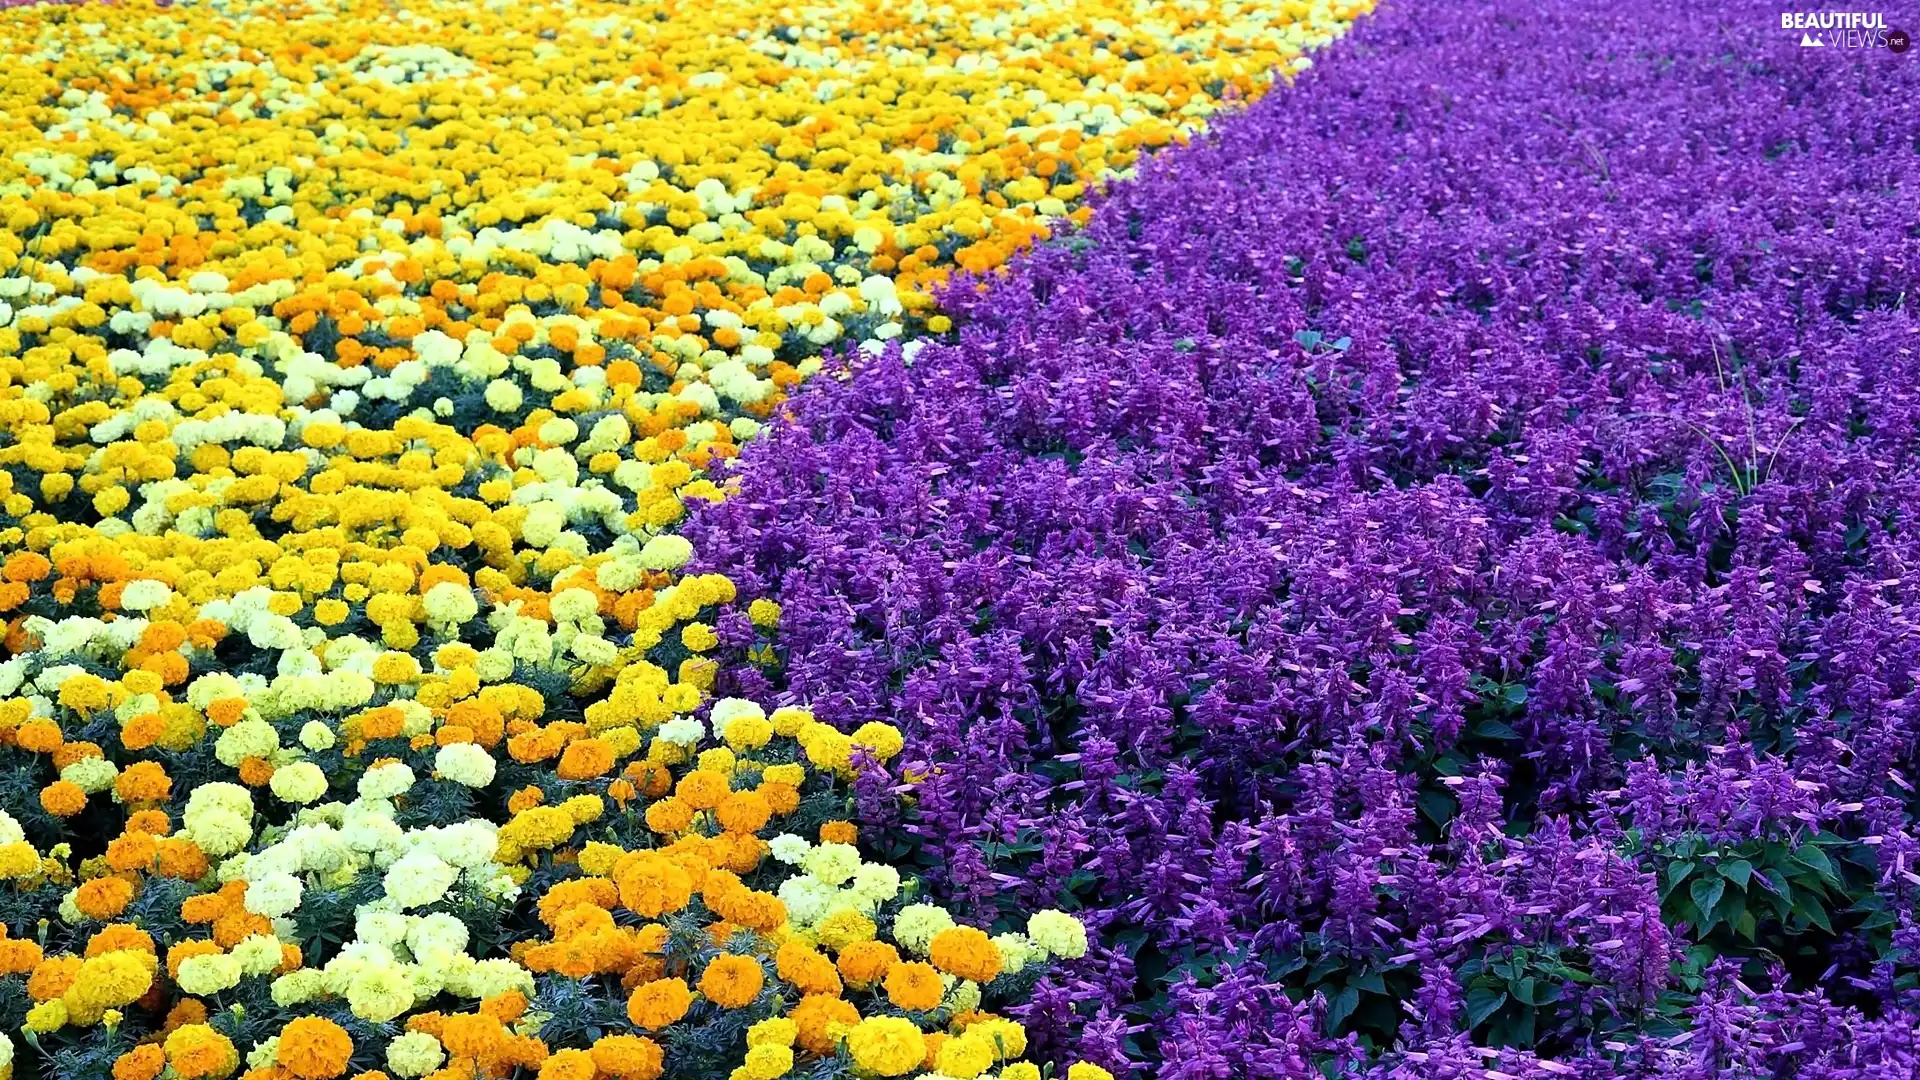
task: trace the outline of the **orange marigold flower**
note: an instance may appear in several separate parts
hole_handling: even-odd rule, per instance
[[[558,882],[543,895],[538,904],[539,918],[550,927],[554,927],[559,916],[570,908],[586,905],[609,909],[619,901],[617,885],[605,878],[589,877]]]
[[[636,986],[662,977],[665,972],[664,952],[668,936],[666,927],[658,923],[652,923],[638,929],[632,936],[632,964],[622,981],[624,987],[630,989]]]
[[[798,789],[792,785],[771,781],[761,783],[757,790],[768,802],[774,814],[785,815],[794,812],[799,806],[800,798]]]
[[[510,1024],[519,1019],[525,1012],[529,1004],[525,996],[516,990],[510,990],[482,1001],[480,1007],[480,1012],[494,1017],[504,1024]]]
[[[838,970],[849,985],[864,990],[885,979],[894,966],[900,963],[899,953],[893,945],[879,941],[863,941],[853,943],[839,953],[837,964]]]
[[[594,1080],[596,1067],[589,1051],[574,1049],[557,1051],[541,1065],[537,1075],[539,1080]]]
[[[299,1080],[330,1080],[343,1074],[354,1049],[351,1037],[336,1023],[321,1017],[306,1016],[293,1020],[281,1032],[276,1062]]]
[[[691,992],[684,980],[676,977],[647,983],[635,989],[628,1002],[627,1014],[634,1025],[651,1030],[658,1030],[674,1023],[683,1018],[692,1002]]]
[[[15,731],[15,738],[19,748],[36,753],[51,753],[59,748],[63,742],[63,735],[60,727],[52,721],[44,719],[34,719],[21,724]]]
[[[482,1014],[465,1014],[447,1017],[438,1036],[448,1051],[455,1056],[478,1059],[492,1056],[507,1037],[507,1031],[496,1018]]]
[[[152,865],[157,854],[157,844],[154,838],[147,833],[131,832],[116,838],[109,843],[106,854],[107,863],[112,869],[122,872],[139,872],[148,870]]]
[[[559,761],[557,772],[560,778],[570,780],[585,780],[603,775],[611,769],[615,761],[614,748],[600,739],[588,738],[576,740],[568,744]]]
[[[271,763],[263,758],[250,756],[241,761],[238,771],[239,778],[243,784],[252,787],[260,787],[270,783],[275,770]]]
[[[3,567],[0,567],[0,576],[11,582],[30,583],[41,581],[49,576],[53,568],[52,564],[45,556],[29,551],[19,551],[8,557]]]
[[[236,903],[214,921],[212,928],[214,941],[223,947],[230,949],[246,938],[255,934],[272,934],[272,923],[267,917],[247,912]]]
[[[133,717],[122,726],[120,735],[122,744],[126,749],[136,751],[151,747],[165,732],[165,718],[158,712],[146,712]]]
[[[758,961],[748,957],[729,954],[722,954],[709,962],[702,975],[699,985],[701,993],[721,1007],[729,1009],[742,1008],[757,999],[765,981],[764,971]]]
[[[156,870],[159,875],[185,881],[195,881],[205,876],[210,868],[204,852],[191,839],[170,837],[160,841],[158,845],[158,859]]]
[[[137,811],[129,815],[126,827],[127,832],[140,832],[156,837],[165,837],[171,830],[170,821],[165,811],[151,808]]]
[[[132,803],[160,802],[169,798],[172,790],[172,780],[158,762],[142,761],[131,765],[119,774],[115,782],[115,790],[123,802]]]
[[[813,994],[804,997],[788,1014],[798,1028],[797,1042],[804,1051],[820,1055],[832,1053],[836,1044],[845,1031],[861,1021],[860,1014],[853,1004],[833,995]]]
[[[119,876],[109,876],[86,882],[75,893],[75,905],[88,917],[102,920],[114,918],[124,911],[133,898],[135,891],[134,884]]]
[[[154,1080],[166,1066],[166,1054],[158,1044],[146,1044],[137,1047],[116,1059],[112,1073],[113,1080]]]
[[[630,763],[624,771],[624,775],[632,780],[640,794],[656,799],[667,794],[672,782],[671,773],[667,766],[659,762],[642,760]]]
[[[21,939],[0,937],[0,975],[13,975],[31,972],[44,961],[44,951],[36,941]]]
[[[988,935],[977,928],[960,926],[942,930],[932,938],[929,957],[935,967],[953,975],[980,983],[988,983],[999,974],[1002,966],[1001,954]]]
[[[852,844],[857,840],[857,827],[852,822],[835,820],[824,823],[820,826],[819,837],[821,843]]]
[[[91,936],[84,954],[90,958],[109,952],[130,950],[144,952],[149,955],[157,955],[154,939],[144,930],[131,924],[119,923],[108,926]]]
[[[789,941],[779,947],[776,956],[776,968],[780,977],[807,994],[838,994],[842,987],[838,974],[832,962],[816,950],[800,941]]]
[[[756,791],[739,791],[731,793],[723,799],[716,809],[716,817],[723,829],[730,833],[752,834],[765,827],[772,815],[772,807],[764,795]]]
[[[69,817],[80,813],[87,805],[87,793],[73,782],[61,780],[49,785],[40,791],[40,800],[43,807],[48,813],[58,817]]]
[[[925,1011],[938,1007],[944,992],[944,985],[937,970],[929,964],[915,961],[894,964],[883,979],[889,1001],[897,1007],[907,1011]]]
[[[748,832],[726,832],[709,840],[708,851],[718,865],[736,873],[748,873],[758,867],[770,849],[767,842]]]
[[[681,778],[675,789],[676,796],[695,810],[706,810],[715,808],[730,793],[730,786],[727,778],[719,773],[703,769],[695,769]]]
[[[103,751],[97,744],[86,741],[74,741],[65,743],[53,752],[52,758],[55,769],[63,769],[81,760],[104,757]]]
[[[163,1022],[163,1031],[169,1033],[187,1025],[204,1023],[207,1017],[207,1011],[203,1002],[196,998],[188,997],[180,1000],[170,1009]]]
[[[618,886],[622,905],[646,918],[654,918],[683,909],[691,900],[694,879],[687,871],[662,855],[649,851],[632,853],[622,857],[615,869],[615,881]]]
[[[613,1080],[656,1080],[663,1072],[664,1053],[661,1047],[652,1040],[642,1036],[614,1035],[597,1040],[590,1052],[595,1066]]]
[[[676,797],[670,796],[653,803],[646,809],[645,820],[649,828],[656,833],[671,834],[682,832],[691,826],[693,819],[693,810],[686,802]]]
[[[83,961],[79,956],[64,955],[47,958],[35,967],[28,980],[27,987],[29,997],[36,1002],[43,1002],[64,996],[76,980]]]

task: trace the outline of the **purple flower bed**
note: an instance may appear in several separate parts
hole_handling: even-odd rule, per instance
[[[776,664],[731,676],[745,691],[805,701],[837,725],[885,718],[909,730],[918,853],[933,889],[987,926],[1003,913],[1057,903],[1080,908],[1099,936],[1091,956],[1040,989],[1026,1019],[1040,1045],[1161,1078],[1294,1077],[1325,1069],[1416,1075],[1912,1075],[1920,1048],[1920,828],[1920,629],[1920,320],[1920,59],[1800,48],[1771,5],[1731,2],[1387,3],[1305,78],[1111,193],[1085,231],[948,300],[956,340],[821,379],[737,466],[740,495],[701,514],[690,534],[708,567],[783,605]]]

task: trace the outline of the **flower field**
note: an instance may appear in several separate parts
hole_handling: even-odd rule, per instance
[[[719,693],[734,651],[779,627],[779,606],[689,565],[685,515],[726,495],[719,473],[835,347],[869,354],[952,329],[932,298],[954,273],[983,274],[1084,220],[1091,191],[1300,69],[1370,2],[906,5],[827,2],[785,8],[728,0],[701,4],[99,4],[23,6],[0,24],[0,618],[0,1076],[129,1080],[626,1080],[853,1076],[1105,1080],[1107,1068],[1039,1048],[1014,1016],[1049,972],[1090,952],[1080,918],[1042,903],[1014,922],[957,919],[887,822],[912,810],[896,724],[839,725],[798,702]]]
[[[1048,0],[1044,3],[181,3],[103,2],[0,11],[0,925],[0,1077],[196,1080],[933,1080],[1913,1076],[1920,1067],[1920,630],[1915,624],[1920,419],[1920,62],[1884,50],[1811,56],[1762,4],[1483,0]]]

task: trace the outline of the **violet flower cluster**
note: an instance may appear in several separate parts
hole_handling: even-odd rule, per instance
[[[1109,192],[1085,230],[945,299],[958,330],[912,356],[858,357],[813,383],[731,472],[739,494],[700,513],[689,534],[709,568],[782,607],[777,636],[734,623],[732,693],[803,702],[841,728],[885,719],[909,734],[893,782],[910,789],[917,859],[938,897],[981,926],[1037,905],[1077,908],[1098,939],[1088,958],[1049,976],[1022,1017],[1041,1051],[1171,1080],[1364,1072],[1385,1076],[1912,1076],[1920,1057],[1920,827],[1920,627],[1920,320],[1920,61],[1886,51],[1803,50],[1770,5],[1740,0],[1405,3],[1387,4],[1297,82]]]

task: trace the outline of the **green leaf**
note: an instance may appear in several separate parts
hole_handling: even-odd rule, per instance
[[[1341,990],[1329,1003],[1326,1015],[1327,1028],[1329,1032],[1337,1032],[1341,1025],[1357,1006],[1359,1001],[1359,991],[1350,986]]]
[[[1515,1001],[1523,1005],[1533,1006],[1540,1003],[1535,999],[1536,981],[1532,976],[1524,976],[1509,984],[1509,992]]]
[[[1695,863],[1688,861],[1675,861],[1668,864],[1667,871],[1667,891],[1674,889],[1690,875],[1695,870]]]
[[[1744,859],[1734,859],[1719,863],[1717,868],[1718,874],[1745,890],[1753,873],[1752,863]]]
[[[1796,905],[1794,910],[1823,931],[1830,934],[1833,932],[1833,927],[1823,905],[1816,900]]]
[[[1444,826],[1457,813],[1457,802],[1451,795],[1443,791],[1427,790],[1419,793],[1416,800],[1419,810],[1437,826]]]
[[[1835,884],[1839,884],[1839,876],[1831,861],[1823,850],[1816,846],[1808,844],[1795,849],[1792,856],[1795,861],[1813,870],[1823,878]]]
[[[1480,738],[1502,741],[1518,740],[1521,736],[1509,725],[1496,719],[1486,718],[1475,724],[1471,733]]]
[[[1530,1009],[1495,1023],[1489,1034],[1489,1042],[1495,1045],[1519,1047],[1531,1046],[1536,1036],[1536,1012]]]
[[[1711,913],[1719,902],[1725,889],[1725,881],[1717,877],[1701,877],[1693,881],[1689,888],[1690,897],[1698,908],[1704,925],[1699,928],[1703,933],[1711,924]]]
[[[1793,890],[1787,878],[1777,870],[1770,867],[1761,871],[1760,876],[1770,887],[1769,895],[1781,902],[1783,913],[1790,908],[1794,900]]]
[[[1505,992],[1486,988],[1474,988],[1468,992],[1466,1002],[1470,1028],[1477,1027],[1507,1002],[1508,996]]]

